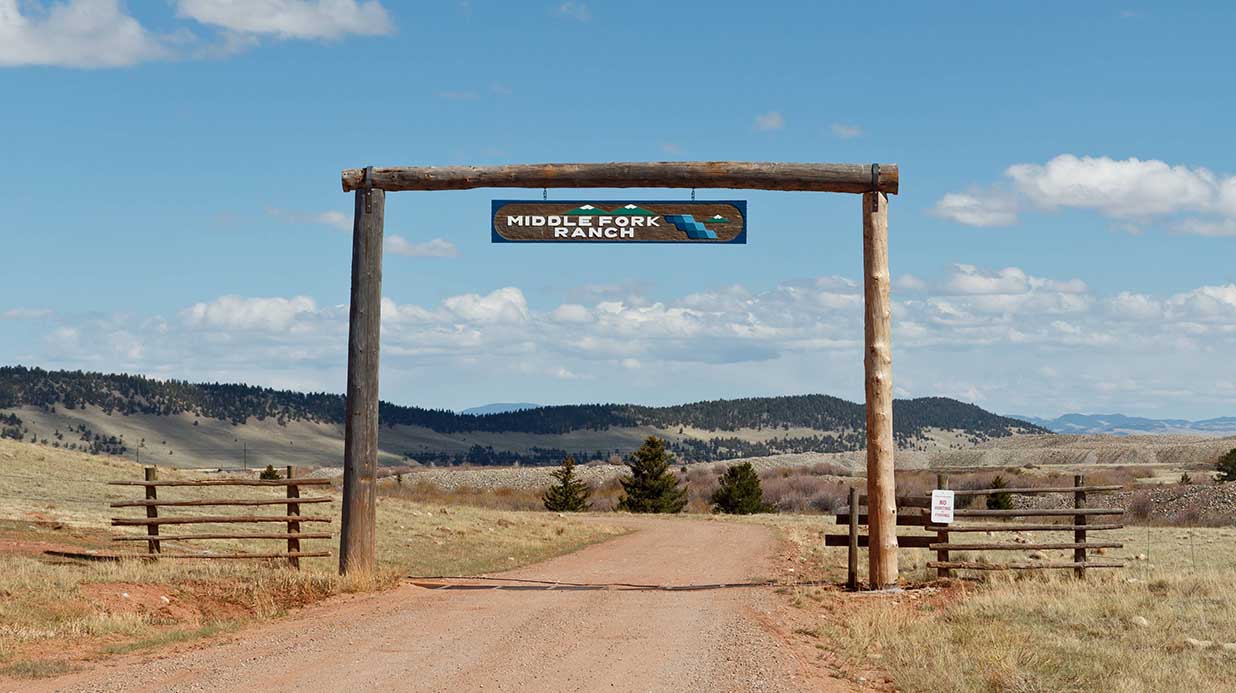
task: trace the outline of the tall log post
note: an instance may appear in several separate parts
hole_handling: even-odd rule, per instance
[[[379,352],[384,200],[384,191],[365,187],[356,190],[355,202],[351,280],[342,520],[339,557],[341,574],[365,574],[373,572],[376,562],[375,500],[378,441]]]
[[[895,588],[898,577],[892,407],[890,279],[888,265],[888,197],[878,191],[863,194],[863,231],[865,323],[865,372],[868,500],[869,570],[871,589]]]

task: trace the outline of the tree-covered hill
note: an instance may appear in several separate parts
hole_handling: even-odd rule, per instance
[[[651,426],[665,429],[687,427],[712,431],[734,432],[743,429],[807,429],[830,433],[817,439],[803,438],[801,447],[824,451],[849,450],[861,447],[865,421],[864,405],[825,395],[799,395],[708,401],[664,407],[612,404],[550,406],[478,416],[381,402],[379,409],[380,422],[386,426],[420,426],[440,433],[509,432],[557,435],[579,430],[603,430],[613,427]],[[342,424],[345,410],[344,397],[338,394],[293,392],[240,384],[204,383],[153,379],[142,376],[71,371],[52,371],[18,366],[0,368],[0,409],[28,406],[48,409],[79,409],[91,404],[109,414],[170,416],[184,413],[241,424],[251,419]],[[1022,421],[998,416],[973,405],[938,397],[894,401],[895,436],[903,445],[931,429],[947,429],[980,440],[1020,433],[1042,433],[1046,430]],[[710,442],[722,445],[724,436]]]

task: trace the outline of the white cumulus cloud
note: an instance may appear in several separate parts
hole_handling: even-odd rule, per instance
[[[189,325],[196,327],[219,328],[242,330],[261,330],[284,331],[291,327],[298,318],[316,313],[317,307],[313,299],[305,296],[297,296],[292,298],[272,297],[247,298],[228,294],[210,302],[199,302],[182,312]]]
[[[1028,208],[1049,211],[1064,209],[1092,210],[1112,220],[1116,228],[1137,231],[1147,222],[1165,218],[1174,232],[1213,236],[1236,236],[1236,177],[1219,175],[1204,167],[1169,164],[1161,160],[1061,154],[1043,163],[1020,163],[1009,166],[1005,172],[1006,183],[1011,186],[1013,196],[969,192],[945,194],[934,206],[933,214],[972,226],[1007,226],[1017,221],[1019,211]]]
[[[106,68],[127,66],[150,60],[167,57],[170,53],[157,37],[152,35],[135,19],[124,12],[118,0],[73,0],[48,4],[26,2],[19,6],[18,0],[0,0],[0,66],[37,65],[82,68]],[[22,5],[28,10],[23,14]]]

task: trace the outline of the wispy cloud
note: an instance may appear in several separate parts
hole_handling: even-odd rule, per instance
[[[558,13],[580,22],[587,22],[591,21],[592,16],[587,2],[579,2],[572,0],[568,0],[558,5]]]
[[[441,238],[437,238],[418,243],[412,242],[399,235],[387,235],[385,242],[385,250],[390,253],[410,257],[459,257],[458,248],[451,242]]]
[[[240,3],[234,0],[177,0],[177,15],[206,25],[241,34],[266,35],[281,39],[337,39],[349,35],[367,36],[388,34],[394,31],[393,22],[382,4],[376,0],[249,0]]]
[[[320,212],[306,212],[273,208],[266,209],[268,215],[282,220],[289,223],[304,223],[325,225],[340,231],[352,231],[353,221],[352,217],[341,212],[332,210]]]
[[[781,113],[777,111],[771,111],[767,113],[756,115],[754,126],[756,130],[763,131],[772,131],[784,129],[784,119]]]
[[[860,136],[864,133],[862,127],[857,125],[841,123],[832,123],[831,130],[834,135],[841,139],[852,139]]]
[[[11,320],[29,320],[46,318],[52,316],[52,311],[48,309],[25,308],[19,307],[0,312],[0,319]]]
[[[994,191],[966,193],[948,193],[937,202],[931,211],[933,215],[966,225],[978,227],[996,227],[1013,225],[1017,220],[1017,210],[1015,202],[1008,196]]]

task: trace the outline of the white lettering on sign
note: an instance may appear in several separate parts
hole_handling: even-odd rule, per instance
[[[572,229],[564,227],[555,227],[554,232],[554,238],[585,238],[608,239],[635,239],[634,229],[609,227],[604,228],[596,227],[586,229],[578,228]]]
[[[937,489],[932,491],[931,500],[931,522],[938,524],[947,524],[953,522],[954,518],[954,491]]]

